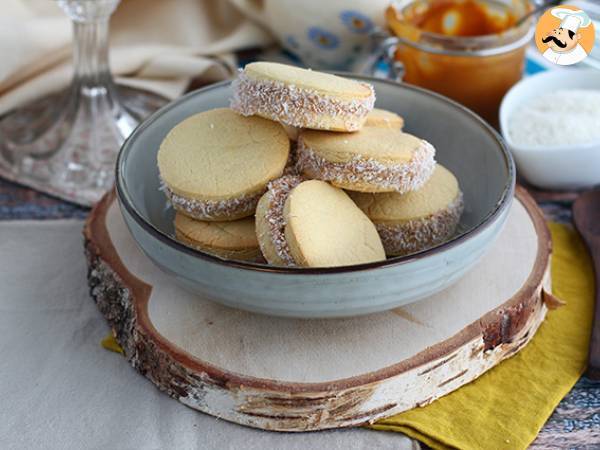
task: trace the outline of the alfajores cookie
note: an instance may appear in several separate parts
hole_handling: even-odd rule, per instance
[[[463,196],[460,190],[458,182],[452,173],[441,165],[437,164],[433,174],[421,189],[404,194],[392,193],[384,193],[374,194],[354,192],[349,192],[350,196],[361,210],[369,217],[376,227],[388,256],[396,256],[409,254],[424,250],[440,244],[448,240],[455,232],[463,210]]]
[[[379,237],[373,224],[348,196],[344,191],[319,180],[302,181],[300,177],[284,177],[271,183],[268,190],[258,204],[256,219],[256,226],[259,243],[265,259],[272,264],[290,266],[313,267],[328,267],[352,265],[371,262],[385,259],[385,253]]]
[[[364,127],[361,131],[354,133],[336,133],[307,130],[300,131],[297,146],[297,165],[299,172],[309,178],[324,180],[344,189],[363,192],[395,192],[404,193],[418,189],[426,182],[431,175],[435,166],[435,149],[426,141],[396,129],[381,127]]]
[[[177,212],[174,222],[175,234],[177,239],[189,246],[213,255],[226,259],[252,261],[257,261],[261,259],[261,253],[256,236],[254,217],[249,217],[229,222],[209,222],[196,220]]]
[[[383,109],[374,108],[367,116],[366,121],[364,125],[365,127],[369,126],[395,129],[402,130],[404,123],[404,119],[397,114]]]
[[[371,85],[333,75],[282,64],[265,62],[257,62],[246,65],[232,85],[233,95],[230,105],[232,109],[245,116],[256,115],[296,127],[336,131],[355,131],[360,129],[364,123],[368,114],[373,108],[375,97],[374,91]]]
[[[175,209],[195,219],[213,221],[233,220],[253,215],[258,201],[266,189],[268,182],[281,176],[288,160],[290,145],[286,132],[280,124],[258,117],[243,117],[228,109],[223,108],[203,112],[190,117],[178,124],[167,134],[159,149],[157,160],[164,191]]]

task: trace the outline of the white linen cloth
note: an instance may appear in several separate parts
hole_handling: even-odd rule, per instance
[[[170,398],[133,369],[121,355],[102,349],[99,341],[109,333],[109,328],[88,293],[80,220],[42,222],[28,221],[0,222],[0,370],[0,449],[7,449],[165,449],[341,449],[419,449],[418,444],[399,434],[362,429],[353,429],[306,433],[279,433],[250,429],[197,412]]]
[[[111,69],[118,82],[148,89],[173,99],[182,93],[192,77],[207,83],[228,78],[235,68],[235,59],[231,52],[247,48],[267,46],[273,41],[269,34],[246,18],[227,0],[122,0],[111,19],[110,44]],[[67,86],[72,76],[71,54],[72,32],[70,21],[55,0],[2,0],[0,21],[0,114],[29,101]]]

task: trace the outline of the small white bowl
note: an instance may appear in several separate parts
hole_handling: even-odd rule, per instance
[[[505,96],[500,107],[500,125],[502,134],[516,161],[518,171],[529,182],[538,187],[557,190],[565,190],[589,188],[600,183],[600,141],[592,143],[569,146],[535,147],[520,146],[514,143],[509,133],[509,121],[512,114],[524,103],[538,96],[560,89],[600,89],[600,71],[592,69],[581,70],[574,69],[551,71],[537,74],[524,79],[515,85]]]

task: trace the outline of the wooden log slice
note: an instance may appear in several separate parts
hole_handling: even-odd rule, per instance
[[[549,280],[550,235],[539,210],[530,196],[519,188],[505,228],[491,250],[473,270],[451,288],[427,299],[390,311],[364,317],[330,320],[301,320],[269,317],[231,309],[198,297],[181,289],[140,252],[125,226],[113,194],[108,195],[94,208],[84,230],[90,292],[111,327],[129,362],[163,391],[194,409],[240,424],[269,430],[302,431],[354,426],[427,404],[471,381],[525,346],[535,333],[547,311],[545,300],[553,306]]]

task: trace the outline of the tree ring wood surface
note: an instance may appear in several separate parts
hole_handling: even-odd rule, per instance
[[[491,250],[472,271],[452,287],[427,299],[391,311],[356,318],[317,320],[275,318],[232,309],[198,297],[181,289],[139,250],[124,223],[113,193],[109,193],[92,211],[84,231],[90,293],[110,325],[129,362],[163,391],[190,407],[233,422],[263,429],[285,431],[305,431],[358,425],[429,403],[469,382],[525,346],[533,336],[546,315],[543,291],[550,293],[549,261],[551,250],[550,235],[542,215],[532,198],[519,187],[505,228]]]

